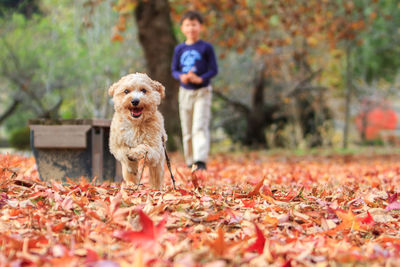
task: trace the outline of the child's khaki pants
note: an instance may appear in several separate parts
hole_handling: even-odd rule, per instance
[[[191,90],[180,87],[179,92],[179,109],[181,124],[183,139],[183,145],[185,160],[187,165],[190,165],[198,161],[207,162],[210,144],[209,129],[209,125],[211,110],[212,87],[209,86],[194,90]]]

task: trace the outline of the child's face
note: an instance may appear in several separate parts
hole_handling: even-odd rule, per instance
[[[200,38],[200,34],[202,30],[202,25],[198,20],[194,19],[195,20],[186,19],[182,22],[181,29],[181,30],[187,39],[188,40],[196,41]]]

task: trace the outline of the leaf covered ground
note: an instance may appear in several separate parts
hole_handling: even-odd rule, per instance
[[[174,156],[172,161],[178,189],[173,191],[167,172],[165,191],[150,191],[144,174],[144,186],[129,187],[116,183],[95,183],[82,179],[63,183],[55,181],[45,183],[39,180],[34,159],[13,155],[0,155],[0,265],[25,266],[189,266],[304,266],[380,265],[395,266],[400,264],[400,239],[399,228],[400,204],[398,197],[400,182],[400,156],[324,156],[302,157],[264,156],[258,152],[236,155],[217,155],[212,157],[207,172],[190,173],[179,156]]]

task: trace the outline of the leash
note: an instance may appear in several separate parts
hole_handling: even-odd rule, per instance
[[[169,170],[170,174],[173,184],[174,190],[176,190],[175,181],[174,177],[172,173],[170,161],[169,157],[167,153],[166,147],[165,145],[164,136],[162,136],[162,142],[165,154],[167,166]]]

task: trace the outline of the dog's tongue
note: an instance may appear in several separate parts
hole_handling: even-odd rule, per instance
[[[137,116],[141,115],[143,108],[133,108],[135,109],[131,109],[131,113],[133,116]]]

